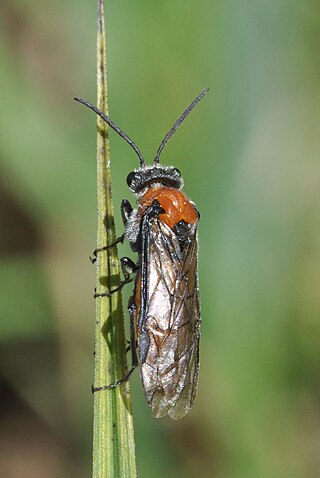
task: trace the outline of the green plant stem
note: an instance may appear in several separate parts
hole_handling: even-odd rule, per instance
[[[136,477],[135,452],[133,422],[129,382],[110,390],[98,391],[94,395],[93,456],[93,478],[105,478]],[[121,292],[106,297],[96,298],[95,359],[94,386],[97,387],[110,384],[124,377],[127,370],[126,350]],[[108,132],[108,125],[98,116],[97,121],[98,132],[97,137],[97,209],[98,215],[97,238],[97,248],[112,244],[116,238],[112,200],[110,170],[110,156]],[[107,99],[106,46],[103,0],[98,0],[97,64],[97,107],[108,115]],[[120,274],[117,247],[112,247],[106,251],[98,253],[97,268],[97,292],[102,293],[119,286]]]

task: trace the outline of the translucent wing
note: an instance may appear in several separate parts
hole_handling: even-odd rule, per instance
[[[140,308],[138,318],[138,340],[140,373],[146,397],[155,417],[169,416],[174,419],[181,418],[190,411],[196,394],[199,364],[200,312],[197,263],[197,234],[196,226],[190,236],[181,247],[177,238],[171,229],[157,217],[144,219],[141,264],[141,279]]]

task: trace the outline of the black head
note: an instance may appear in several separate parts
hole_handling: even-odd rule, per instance
[[[182,188],[183,184],[183,180],[180,172],[177,168],[169,166],[156,165],[152,165],[137,169],[129,173],[127,177],[127,185],[133,192],[138,194],[151,184],[156,183],[160,183],[166,186],[178,189]]]
[[[85,105],[91,109],[97,114],[115,131],[124,139],[129,143],[139,157],[140,164],[140,168],[130,172],[127,178],[127,183],[129,187],[133,192],[138,193],[145,189],[150,184],[159,182],[163,185],[179,189],[183,186],[183,182],[180,171],[176,168],[169,166],[164,166],[160,165],[160,156],[163,149],[171,137],[200,100],[206,95],[210,88],[207,88],[202,91],[184,111],[163,139],[156,154],[153,165],[147,166],[143,157],[140,151],[134,142],[114,123],[100,110],[95,106],[86,100],[76,97],[75,100]]]

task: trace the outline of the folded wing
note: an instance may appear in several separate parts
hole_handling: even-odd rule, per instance
[[[197,263],[197,232],[195,227],[188,239],[181,245],[173,231],[157,217],[148,220],[143,236],[141,263],[141,279],[142,283],[138,321],[138,337],[140,373],[146,397],[155,417],[169,416],[174,419],[181,418],[190,411],[196,394],[199,364],[200,312]]]

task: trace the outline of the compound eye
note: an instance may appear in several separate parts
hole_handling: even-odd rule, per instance
[[[139,176],[136,172],[133,171],[129,173],[127,177],[127,184],[130,189],[132,184],[135,180],[137,180]]]
[[[181,177],[181,173],[179,169],[177,168],[173,168],[173,170],[178,177]]]

